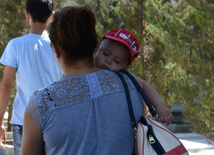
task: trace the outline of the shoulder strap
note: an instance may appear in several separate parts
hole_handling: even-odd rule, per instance
[[[133,78],[133,74],[132,76],[129,72],[121,70],[120,72],[121,72],[127,75],[131,80],[140,94],[147,105],[149,109],[149,110],[153,117],[155,117],[157,115],[149,100],[148,99],[143,90],[139,84],[136,80],[134,76]]]
[[[132,122],[133,130],[135,130],[136,132],[137,126],[137,125],[134,114],[131,100],[129,90],[126,82],[124,78],[120,72],[118,72],[114,71],[118,76],[122,82],[124,87],[127,99],[128,106],[130,115]]]

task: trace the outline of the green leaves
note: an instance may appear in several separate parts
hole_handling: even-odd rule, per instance
[[[149,63],[151,76],[155,84],[163,95],[168,106],[172,102],[179,101],[183,103],[187,111],[187,119],[198,129],[203,126],[205,136],[207,132],[212,132],[214,128],[213,124],[214,118],[209,116],[213,115],[213,109],[211,105],[214,93],[213,88],[214,81],[213,50],[214,45],[213,42],[213,32],[214,20],[211,19],[214,10],[213,5],[209,4],[204,0],[184,0],[177,5],[176,9],[173,10],[168,3],[161,3],[164,1],[152,0],[148,0],[146,13],[145,14],[148,24],[146,31],[152,35],[150,41],[151,45],[154,49]],[[200,98],[202,105],[198,105],[193,102],[194,97]],[[161,60],[165,60],[165,63],[159,63],[158,58]]]
[[[20,0],[9,0],[11,1],[0,0],[0,15],[1,13],[0,22],[1,26],[0,31],[0,39],[1,37],[0,44],[0,53],[2,54],[4,49],[10,39],[20,36],[25,33],[26,33],[27,27],[27,21],[25,17],[25,2]]]

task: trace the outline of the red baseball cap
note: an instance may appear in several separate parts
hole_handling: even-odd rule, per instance
[[[130,65],[137,56],[138,56],[139,52],[139,43],[138,41],[133,34],[125,29],[115,29],[117,30],[113,30],[105,34],[101,40],[101,41],[105,38],[106,38],[120,42],[124,44],[129,48],[130,56],[130,63],[129,63]]]

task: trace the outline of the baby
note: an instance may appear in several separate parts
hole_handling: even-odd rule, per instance
[[[139,52],[139,44],[137,40],[133,34],[128,31],[124,29],[119,29],[117,30],[113,30],[105,34],[101,40],[99,44],[98,50],[96,51],[94,60],[95,62],[95,66],[99,68],[115,71],[124,70],[128,69],[131,64],[136,57],[138,56]],[[154,107],[158,116],[157,120],[168,125],[172,122],[173,118],[173,117],[171,113],[165,105],[162,99],[158,93],[150,84],[143,80],[135,76],[136,79],[141,86],[148,98],[151,103]]]

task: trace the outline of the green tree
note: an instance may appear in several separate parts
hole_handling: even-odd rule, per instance
[[[213,75],[214,71],[213,61],[214,55],[212,48],[214,47],[213,36],[214,38],[214,20],[212,20],[212,16],[214,9],[213,5],[204,0],[184,0],[178,3],[176,8],[173,8],[170,3],[163,3],[163,1],[155,0],[148,0],[145,13],[146,19],[148,23],[146,30],[151,35],[150,44],[153,48],[153,52],[150,52],[151,57],[149,61],[148,68],[152,75],[152,79],[154,83],[162,93],[165,101],[173,103],[173,102],[178,101],[184,104],[186,109],[186,115],[189,121],[195,126],[198,131],[207,136],[207,132],[211,138],[213,138],[211,133],[214,128],[214,116],[213,118],[214,109],[211,105],[214,99],[214,89],[213,85],[214,81]]]
[[[27,28],[27,22],[25,19],[25,2],[21,0],[10,0],[6,1],[4,0],[0,0],[0,15],[1,13],[0,20],[1,27],[0,32],[0,39],[1,37],[0,44],[0,53],[2,54],[4,49],[10,39],[23,35],[26,32]]]

